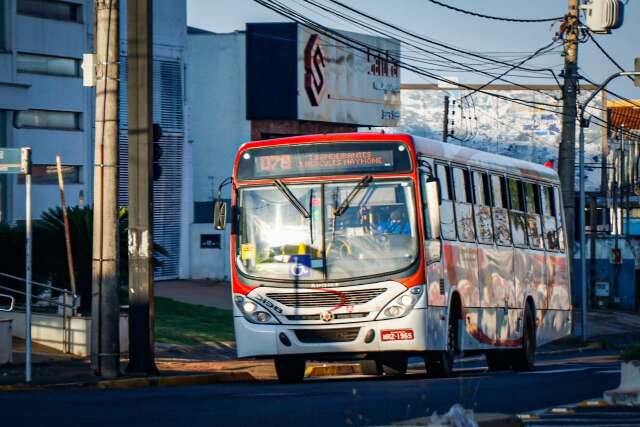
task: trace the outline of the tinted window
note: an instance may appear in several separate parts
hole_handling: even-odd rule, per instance
[[[473,181],[475,205],[490,206],[490,198],[488,178],[487,174],[482,172],[474,171],[473,174]]]
[[[469,173],[467,169],[463,169],[458,167],[453,167],[453,178],[455,198],[456,201],[461,202],[471,203],[471,197]]]
[[[493,199],[493,204],[492,206],[500,208],[506,208],[508,207],[506,186],[506,182],[504,177],[496,175],[492,175],[491,178],[492,189]]]
[[[522,186],[521,182],[515,179],[509,178],[508,180],[509,192],[510,208],[511,210],[524,211],[524,200]]]
[[[80,121],[81,113],[75,112],[56,111],[46,110],[28,110],[24,111],[18,111],[14,113],[14,126],[17,128],[40,128],[53,129],[76,130],[80,130]]]
[[[81,5],[78,4],[52,0],[17,0],[17,10],[18,14],[56,20],[81,22]]]
[[[16,54],[16,66],[18,72],[23,72],[52,75],[76,77],[79,76],[79,59],[58,57],[21,53]]]
[[[436,164],[436,175],[439,181],[440,193],[442,199],[447,200],[452,200],[451,193],[451,187],[449,181],[449,166],[441,164]]]
[[[474,171],[473,174],[473,181],[475,204],[474,209],[478,241],[481,243],[493,243],[493,229],[490,202],[489,184],[488,175],[482,172]]]
[[[554,197],[554,204],[556,207],[556,217],[558,237],[558,245],[560,250],[564,252],[565,248],[564,225],[562,219],[560,199],[560,195],[558,187],[553,187]]]

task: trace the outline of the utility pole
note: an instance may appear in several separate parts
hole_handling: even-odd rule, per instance
[[[445,94],[444,100],[443,125],[443,135],[442,140],[443,142],[447,142],[449,133],[449,96]]]
[[[128,178],[129,266],[129,320],[130,354],[127,371],[133,373],[153,374],[157,372],[154,359],[154,304],[152,255],[153,251],[152,212],[153,201],[152,194],[152,143],[153,135],[152,110],[152,0],[127,0],[128,50]]]
[[[568,11],[566,20],[564,24],[566,33],[564,50],[565,56],[561,140],[558,153],[558,170],[563,198],[566,224],[564,224],[568,242],[568,252],[569,270],[573,275],[573,254],[575,238],[575,190],[574,186],[575,178],[575,145],[576,141],[577,93],[578,87],[577,72],[579,22],[579,0],[568,0]],[[573,285],[573,277],[570,281]]]
[[[97,83],[96,88],[94,179],[93,231],[92,310],[92,367],[97,376],[114,377],[119,376],[119,310],[118,287],[118,211],[117,207],[118,103],[119,53],[118,0],[95,0],[96,42]]]

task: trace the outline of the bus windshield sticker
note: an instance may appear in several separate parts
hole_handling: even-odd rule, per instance
[[[252,244],[248,243],[246,244],[242,244],[241,247],[241,259],[244,261],[253,260],[255,257],[255,252],[256,254],[255,246]]]

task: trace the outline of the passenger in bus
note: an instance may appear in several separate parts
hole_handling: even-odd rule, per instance
[[[375,231],[374,235],[397,234],[411,235],[411,229],[404,210],[402,207],[396,207],[390,214],[387,219],[380,222]]]

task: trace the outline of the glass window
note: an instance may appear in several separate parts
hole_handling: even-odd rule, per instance
[[[522,183],[515,179],[509,178],[508,181],[510,201],[510,209],[523,212],[524,210],[524,200],[522,187]]]
[[[471,188],[470,184],[469,173],[467,169],[457,167],[453,167],[453,182],[454,186],[455,200],[459,202],[471,203]]]
[[[34,16],[34,17],[65,21],[82,22],[82,5],[68,2],[52,0],[17,0],[17,13],[23,15]]]
[[[57,168],[55,164],[34,164],[32,167],[32,184],[58,184]],[[81,184],[81,166],[67,165],[62,165],[61,169],[63,178],[65,184]],[[20,174],[18,177],[18,183],[24,184],[24,175]]]
[[[441,164],[436,164],[436,174],[438,179],[441,198],[440,210],[441,234],[444,239],[451,240],[456,240],[456,235],[454,211],[452,199],[452,190],[450,181],[449,166]]]
[[[503,176],[497,175],[491,175],[492,206],[493,204],[492,212],[495,240],[497,244],[502,245],[510,246],[512,242],[509,220],[508,201],[506,180]]]
[[[56,57],[42,55],[19,53],[16,56],[16,64],[18,72],[34,73],[51,75],[79,77],[80,63],[79,59]]]
[[[6,21],[8,2],[4,1],[0,1],[0,51],[3,51],[7,49],[6,42],[6,37],[7,25]]]
[[[553,188],[546,186],[542,186],[540,187],[542,198],[541,196],[542,208],[542,212],[544,216],[556,216],[556,210],[554,201]]]
[[[488,175],[483,172],[473,171],[473,177],[475,204],[474,210],[475,214],[476,228],[478,231],[478,241],[481,243],[493,243],[493,231],[492,218],[490,204],[489,184]]]
[[[294,286],[299,282],[344,279],[396,272],[409,267],[415,260],[418,254],[418,245],[413,186],[407,181],[375,181],[353,193],[357,182],[345,182],[322,185],[290,184],[286,186],[292,195],[291,200],[280,190],[274,186],[264,186],[239,189],[239,205],[240,213],[236,262],[242,272],[256,277],[288,281]],[[307,211],[308,217],[298,210],[294,198]],[[349,205],[342,204],[352,195]]]
[[[500,208],[508,208],[506,185],[506,179],[502,176],[496,175],[492,175],[491,178],[492,189],[493,199],[493,204],[492,206]]]
[[[473,182],[475,203],[476,205],[489,206],[491,205],[490,200],[488,177],[486,173],[482,172],[474,171],[473,174]]]
[[[75,112],[69,112],[45,110],[26,110],[24,111],[16,111],[14,114],[14,126],[17,128],[39,128],[52,129],[75,130],[81,129],[81,113]]]
[[[556,217],[558,237],[558,246],[560,250],[564,252],[565,248],[565,241],[564,232],[563,219],[561,209],[560,199],[560,195],[558,187],[553,187],[554,197],[554,205],[556,208]]]
[[[436,175],[439,181],[440,193],[440,197],[445,200],[452,200],[451,193],[451,187],[449,181],[449,166],[441,164],[436,164]]]
[[[526,212],[534,214],[541,214],[540,203],[538,189],[538,185],[532,183],[526,182],[524,186],[526,205]]]

